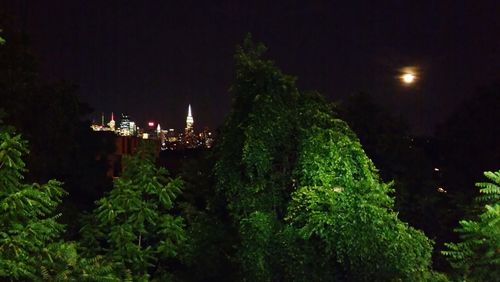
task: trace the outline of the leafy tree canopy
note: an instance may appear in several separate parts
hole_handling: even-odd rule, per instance
[[[284,74],[271,61],[261,58],[265,47],[261,44],[254,44],[248,36],[236,53],[236,78],[231,90],[233,97],[233,107],[222,131],[216,153],[219,158],[215,167],[216,184],[218,191],[226,196],[233,223],[238,229],[240,238],[238,258],[243,279],[265,281],[280,279],[305,280],[315,277],[319,280],[331,279],[362,280],[366,279],[415,281],[434,280],[439,277],[430,270],[431,242],[423,234],[400,221],[392,210],[393,202],[390,185],[381,183],[374,165],[365,154],[356,136],[343,121],[339,119],[322,96],[316,93],[300,93],[296,87],[294,78]]]
[[[89,217],[87,223],[82,230],[84,245],[88,254],[101,255],[116,265],[116,271],[125,279],[129,276],[135,280],[163,279],[169,279],[170,275],[167,271],[167,260],[179,257],[179,253],[186,240],[183,219],[168,212],[173,208],[173,201],[180,192],[182,184],[180,179],[172,179],[168,177],[165,168],[156,168],[152,144],[143,143],[135,154],[130,156],[124,156],[122,163],[124,168],[121,177],[115,179],[113,189],[104,197],[97,202],[97,207]]]
[[[483,174],[488,178],[489,182],[476,183],[476,186],[480,188],[481,195],[478,197],[478,201],[484,204],[483,212],[476,219],[460,221],[460,225],[456,230],[462,241],[458,243],[449,243],[445,245],[449,248],[442,253],[447,256],[451,264],[458,272],[459,276],[465,281],[499,281],[500,277],[500,171],[492,172],[488,171]]]
[[[114,277],[108,264],[98,257],[90,258],[81,258],[77,252],[77,244],[73,242],[66,242],[60,239],[65,227],[56,220],[61,216],[54,212],[61,202],[62,196],[66,194],[62,187],[62,183],[53,179],[42,185],[37,183],[28,184],[23,182],[23,174],[26,170],[22,157],[27,153],[26,142],[22,140],[20,135],[13,134],[13,129],[2,125],[0,120],[0,278],[23,281],[32,280],[81,281],[93,281],[97,279],[114,280]]]
[[[60,182],[52,180],[42,185],[36,183],[26,184],[22,182],[25,165],[21,157],[27,153],[26,144],[19,135],[12,134],[8,129],[4,128],[0,133],[0,249],[0,276],[18,279],[31,279],[41,276],[41,267],[51,264],[51,248],[56,244],[55,239],[60,236],[64,226],[57,222],[58,215],[55,210],[65,193]]]

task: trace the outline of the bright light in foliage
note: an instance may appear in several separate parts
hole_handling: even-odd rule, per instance
[[[149,122],[148,123],[149,128],[150,127],[154,127],[154,123],[155,122],[151,121]]]

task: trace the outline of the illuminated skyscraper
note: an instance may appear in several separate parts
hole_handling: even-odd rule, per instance
[[[109,127],[111,131],[115,131],[115,124],[114,115],[112,111],[111,115],[111,119],[109,123],[108,124]]]
[[[118,133],[123,136],[128,136],[135,135],[136,133],[135,123],[132,121],[131,121],[129,116],[125,114],[122,113]]]
[[[188,110],[188,114],[186,120],[186,132],[188,131],[192,131],[193,129],[194,120],[192,116],[191,107],[189,103]]]
[[[183,140],[184,145],[188,148],[194,148],[196,145],[196,137],[194,133],[194,127],[193,129],[194,120],[192,116],[191,107],[189,104],[188,109],[188,114],[186,120],[186,126],[184,135]]]

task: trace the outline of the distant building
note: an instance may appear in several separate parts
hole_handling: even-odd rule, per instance
[[[192,115],[191,106],[189,103],[188,110],[188,114],[186,120],[186,126],[182,142],[185,148],[194,148],[199,146],[198,141],[194,132],[194,120]]]
[[[111,118],[110,122],[107,123],[107,127],[105,124],[104,119],[104,113],[102,113],[101,118],[101,124],[98,124],[93,122],[91,126],[91,128],[95,131],[115,131],[115,126],[114,115],[115,114],[111,113]]]
[[[154,121],[149,121],[145,127],[141,128],[125,114],[121,114],[121,118],[117,127],[114,118],[114,112],[111,113],[111,119],[105,127],[104,112],[102,115],[100,124],[93,122],[91,128],[95,131],[109,131],[119,136],[128,137],[138,137],[138,138],[154,140],[158,144],[158,148],[162,150],[177,150],[201,148],[211,148],[213,145],[214,137],[206,126],[201,133],[195,133],[194,128],[194,120],[191,106],[189,103],[186,121],[186,125],[183,132],[178,133],[173,129],[163,130],[158,122]],[[127,140],[123,139],[123,142],[128,142]]]
[[[111,131],[115,131],[115,124],[114,115],[112,111],[111,115],[111,119],[109,123],[108,124],[109,127]]]
[[[124,114],[122,114],[120,124],[117,133],[122,136],[136,136],[137,134],[137,128],[134,121],[131,121],[128,115]]]
[[[186,120],[186,132],[191,131],[193,131],[194,120],[192,114],[191,110],[191,106],[189,103],[188,108],[188,114]]]
[[[161,133],[161,150],[175,150],[179,147],[179,143],[181,139],[174,129],[169,129],[167,130],[162,130]]]
[[[200,145],[206,148],[210,148],[213,146],[214,138],[214,137],[208,128],[209,127],[205,127],[203,131],[199,134],[199,137]]]

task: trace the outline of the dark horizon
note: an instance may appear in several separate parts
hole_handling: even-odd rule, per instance
[[[408,120],[414,132],[428,134],[463,100],[476,94],[478,87],[487,86],[499,80],[500,47],[500,25],[496,17],[500,12],[500,5],[496,2],[469,3],[397,2],[390,5],[375,4],[364,1],[356,3],[269,3],[247,4],[227,2],[221,4],[189,2],[152,2],[147,7],[141,1],[122,5],[115,1],[98,2],[94,1],[54,1],[46,2],[8,1],[8,6],[31,38],[35,54],[40,61],[40,71],[43,78],[49,80],[66,79],[79,85],[79,96],[95,110],[95,117],[100,117],[100,113],[127,113],[141,124],[150,119],[159,121],[166,128],[183,129],[188,105],[192,105],[196,129],[208,126],[214,129],[220,126],[229,109],[231,99],[228,92],[233,76],[232,58],[235,48],[248,33],[268,47],[267,57],[273,60],[286,73],[297,77],[299,90],[318,90],[332,102],[361,91],[371,94],[379,103]],[[419,66],[422,75],[413,87],[403,87],[397,78],[398,70],[405,66]]]

